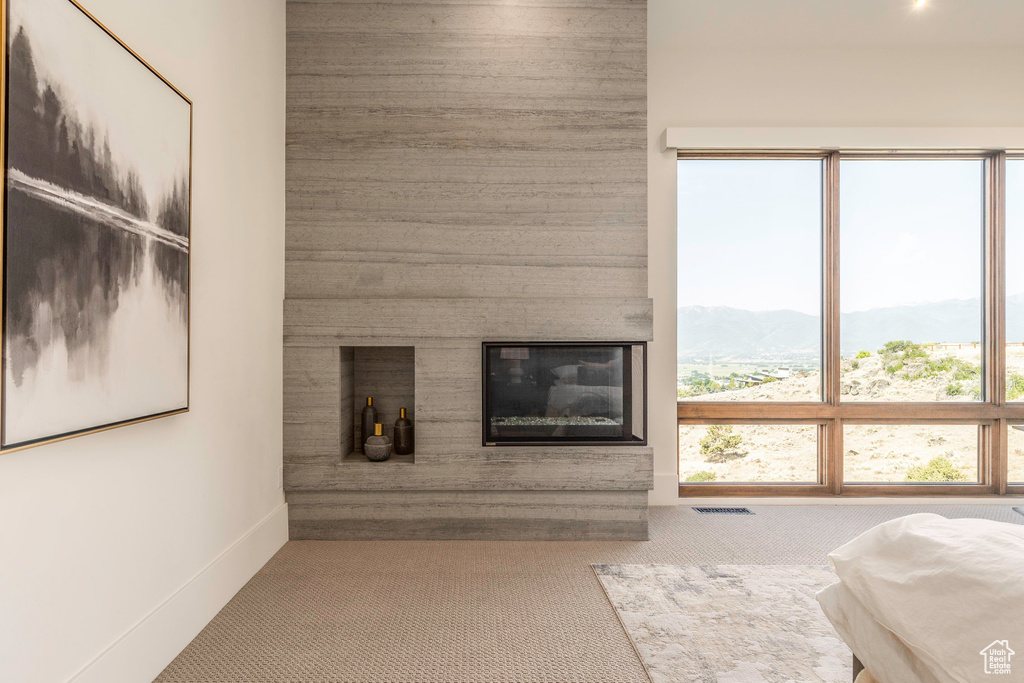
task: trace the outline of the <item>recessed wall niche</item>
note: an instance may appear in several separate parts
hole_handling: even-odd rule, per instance
[[[416,424],[415,397],[415,348],[406,346],[351,346],[340,348],[340,363],[341,423],[340,427],[341,451],[345,455],[343,462],[369,462],[362,452],[361,416],[367,397],[372,397],[379,414],[378,420],[383,426],[383,433],[391,438],[401,408],[406,408],[408,417]],[[416,454],[404,455],[394,454],[388,462],[413,462]]]

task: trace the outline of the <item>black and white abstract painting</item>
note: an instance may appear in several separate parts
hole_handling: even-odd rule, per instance
[[[188,409],[189,330],[191,103],[72,0],[4,0],[7,77],[4,92],[3,319],[2,449],[8,450]]]

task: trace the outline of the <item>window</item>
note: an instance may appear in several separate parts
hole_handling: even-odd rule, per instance
[[[917,402],[981,400],[982,270],[982,241],[984,230],[983,164],[981,160],[876,160],[844,159],[840,161],[840,354],[848,361],[842,365],[841,396],[846,401]]]
[[[780,482],[813,483],[818,481],[818,425],[790,424],[785,425],[765,424],[714,424],[710,425],[680,425],[679,430],[680,475],[682,482],[697,483],[714,482],[727,483]]]
[[[818,159],[680,161],[678,172],[679,213],[678,270],[678,400],[729,400],[736,394],[730,389],[753,388],[743,394],[754,401],[821,400],[821,312],[822,161]],[[786,395],[774,390],[773,380],[788,378]]]
[[[846,425],[844,432],[844,478],[846,482],[891,483],[978,483],[978,451],[979,429],[976,425],[921,424],[911,425],[857,425]]]
[[[1024,157],[1003,153],[768,153],[680,154],[678,164],[678,421],[680,495],[716,495],[1008,493],[1024,493]]]

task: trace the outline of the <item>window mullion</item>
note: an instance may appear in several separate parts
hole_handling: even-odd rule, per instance
[[[824,161],[822,264],[823,264],[822,302],[823,340],[822,351],[823,402],[831,406],[839,405],[841,370],[840,343],[839,252],[840,247],[839,230],[839,152],[831,152]],[[842,468],[842,420],[837,419],[829,422],[825,429],[827,437],[820,440],[820,446],[824,451],[824,483],[832,493],[838,495],[841,491],[843,477]]]
[[[985,186],[986,197],[984,282],[986,355],[985,362],[985,399],[999,407],[1006,405],[1006,260],[1005,247],[1006,193],[1005,184],[1006,152],[997,152],[990,156],[986,165]],[[985,460],[978,469],[989,474],[987,483],[993,486],[999,494],[1005,493],[1007,476],[1007,439],[1005,419],[1001,419],[990,430],[989,447],[980,452]]]
[[[1005,405],[1005,363],[1006,357],[1005,310],[1005,154],[1001,152],[991,155],[986,164],[985,182],[986,210],[985,220],[983,278],[985,359],[985,400],[998,406]]]

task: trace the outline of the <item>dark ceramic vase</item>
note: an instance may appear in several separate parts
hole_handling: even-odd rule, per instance
[[[382,435],[382,426],[379,422],[374,425],[374,435],[369,437],[364,445],[364,453],[369,460],[375,462],[380,462],[388,460],[391,457],[393,449],[391,439]]]
[[[407,417],[405,408],[401,408],[400,413],[400,418],[395,422],[394,431],[394,438],[393,442],[395,455],[408,455],[413,453],[414,449],[414,433],[412,421]]]
[[[360,448],[365,454],[365,446],[367,441],[374,433],[374,426],[378,419],[378,412],[374,406],[372,397],[368,397],[366,406],[362,409],[361,424],[361,439]]]

